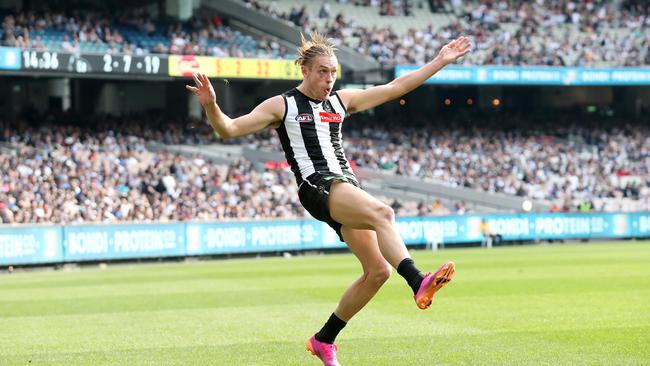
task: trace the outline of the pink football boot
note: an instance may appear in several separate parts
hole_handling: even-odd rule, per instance
[[[434,298],[435,293],[450,281],[453,277],[455,273],[455,263],[451,261],[444,263],[434,274],[428,273],[423,280],[418,291],[414,296],[415,302],[420,309],[427,309],[431,304]]]
[[[341,366],[336,357],[336,353],[338,349],[337,345],[320,342],[313,336],[307,341],[306,349],[313,355],[319,358],[323,362],[324,366]]]

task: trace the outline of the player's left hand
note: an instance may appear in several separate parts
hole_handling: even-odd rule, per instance
[[[459,58],[465,55],[471,51],[470,38],[463,36],[452,41],[443,47],[439,52],[438,57],[446,63],[444,64],[449,64],[455,62]]]

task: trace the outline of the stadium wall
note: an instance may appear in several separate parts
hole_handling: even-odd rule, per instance
[[[182,223],[140,224],[43,226],[6,226],[0,228],[0,265],[20,265],[107,260],[193,256],[207,255],[343,248],[345,244],[339,241],[335,233],[324,223],[310,219],[300,220],[278,220],[201,223],[195,222]],[[448,244],[478,242],[482,241],[481,221],[485,219],[493,233],[502,235],[505,241],[523,240],[527,241],[557,239],[650,238],[650,212],[639,213],[501,214],[397,218],[397,224],[401,235],[407,245],[434,243]]]

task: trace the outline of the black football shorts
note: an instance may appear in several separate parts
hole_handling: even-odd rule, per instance
[[[330,214],[328,204],[329,190],[334,181],[350,183],[359,188],[360,186],[355,176],[348,174],[340,174],[325,172],[316,172],[303,180],[298,189],[298,195],[301,203],[306,210],[316,219],[326,223],[335,230],[341,241],[344,241],[341,232],[342,224],[335,221]]]

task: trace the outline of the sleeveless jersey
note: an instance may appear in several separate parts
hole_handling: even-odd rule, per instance
[[[341,129],[346,110],[339,96],[334,92],[324,101],[313,100],[295,88],[282,94],[285,104],[285,114],[282,124],[276,129],[288,162],[295,176],[299,186],[305,178],[317,172],[327,174],[342,174],[354,176],[343,150]]]

